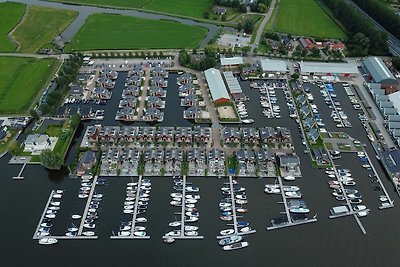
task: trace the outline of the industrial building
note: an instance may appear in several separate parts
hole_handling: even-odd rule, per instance
[[[352,64],[344,63],[333,63],[311,62],[299,62],[300,70],[302,75],[317,75],[328,76],[351,77],[356,77],[359,73],[357,66]]]
[[[398,82],[391,72],[380,58],[376,57],[368,57],[363,60],[363,69],[367,74],[367,78],[370,82],[377,83],[381,84],[381,88],[384,89],[386,94],[389,94],[398,91]]]
[[[239,67],[239,65],[243,64],[243,58],[241,57],[232,57],[228,58],[224,57],[226,58],[220,58],[221,67],[224,69],[228,69],[235,68]]]
[[[204,72],[207,83],[213,100],[215,103],[219,103],[226,102],[230,101],[230,97],[226,88],[220,72],[219,70],[214,68],[210,68],[205,71]]]
[[[286,63],[282,60],[268,59],[264,59],[260,61],[261,65],[262,72],[270,74],[283,74],[287,72],[287,67]]]

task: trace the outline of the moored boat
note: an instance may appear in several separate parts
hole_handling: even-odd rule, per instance
[[[55,238],[51,237],[45,237],[38,240],[39,244],[44,245],[50,245],[55,244],[59,241]]]
[[[224,246],[221,248],[225,251],[227,251],[239,249],[247,247],[250,244],[247,242],[239,242],[241,243],[236,243],[229,245]]]
[[[219,240],[218,244],[222,246],[224,246],[232,244],[239,242],[243,240],[243,237],[242,236],[232,235],[234,236],[230,236]]]

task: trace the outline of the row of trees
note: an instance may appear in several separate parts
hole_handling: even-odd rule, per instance
[[[388,53],[387,34],[384,33],[375,28],[375,26],[362,14],[355,7],[350,4],[345,0],[321,0],[325,3],[353,37],[352,39],[353,47],[349,47],[353,52],[355,54],[363,51],[367,51],[367,53],[377,55],[384,55]],[[361,36],[361,44],[357,43],[354,43],[354,41],[360,41]],[[358,35],[357,38],[353,38],[359,33],[361,33],[364,35]]]
[[[61,102],[63,98],[64,93],[69,89],[68,86],[72,81],[74,81],[79,71],[79,69],[83,62],[83,54],[79,53],[76,53],[71,55],[67,61],[66,60],[56,79],[58,87],[54,90],[48,93],[45,102],[40,105],[40,110],[42,114],[47,114],[52,112],[58,107]]]
[[[192,68],[196,70],[204,71],[206,69],[214,67],[216,64],[216,50],[210,47],[206,47],[204,50],[205,57],[199,61],[197,60],[192,60],[191,55],[185,50],[184,49],[179,52],[179,60],[181,65],[184,66]],[[196,48],[195,50],[194,48],[193,53],[193,54],[197,54]]]
[[[400,17],[396,14],[394,10],[385,3],[380,0],[351,0],[356,4],[368,14],[378,22],[388,31],[398,38],[400,38]]]

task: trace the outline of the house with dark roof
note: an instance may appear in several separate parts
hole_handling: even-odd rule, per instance
[[[222,132],[222,137],[225,144],[235,143],[239,143],[241,139],[241,132],[239,128],[235,127],[225,127]]]
[[[137,133],[137,139],[138,141],[153,142],[155,139],[156,128],[154,127],[139,127]]]
[[[136,96],[135,97],[139,96],[140,90],[141,90],[140,87],[131,85],[131,86],[126,87],[123,91],[122,93],[122,97],[132,96]]]
[[[147,91],[147,95],[149,96],[166,97],[167,91],[161,87],[157,86],[150,86]]]
[[[101,71],[100,71],[102,75],[109,79],[116,80],[118,77],[118,73],[110,68],[106,68]]]
[[[212,140],[210,140],[211,134],[211,128],[207,127],[205,127],[195,126],[193,132],[193,138],[194,142],[203,143],[208,143]]]
[[[201,118],[202,112],[202,111],[199,107],[195,106],[192,106],[185,110],[184,109],[183,115],[185,119],[196,119]]]
[[[163,88],[167,87],[167,80],[166,80],[161,76],[155,76],[150,78],[150,85],[153,86],[158,86]]]
[[[217,6],[213,8],[213,12],[216,14],[220,15],[224,15],[226,12],[226,8],[218,6]]]
[[[198,106],[199,100],[197,96],[198,95],[190,94],[181,99],[181,106],[186,107]]]
[[[172,143],[174,138],[174,128],[172,127],[159,127],[156,132],[155,140],[160,143],[163,142]]]
[[[148,96],[146,100],[147,107],[152,108],[156,108],[160,109],[165,108],[165,101],[164,101],[160,98],[156,96]]]
[[[80,85],[72,85],[70,88],[70,94],[72,97],[79,98],[83,96],[83,87]]]
[[[193,84],[191,83],[186,83],[188,84],[181,85],[178,90],[179,90],[179,97],[184,97],[191,94],[195,94],[196,92],[196,91]]]
[[[145,73],[143,65],[139,64],[134,64],[136,65],[133,65],[131,69],[128,72],[127,77],[136,76],[136,75],[139,76],[144,76],[144,71]]]
[[[125,83],[125,87],[130,86],[128,85],[132,85],[140,87],[142,83],[142,79],[141,76],[133,75],[132,76],[127,78]]]
[[[93,99],[107,100],[111,98],[112,94],[110,91],[103,87],[96,87],[92,92],[92,94],[91,95]]]
[[[137,97],[132,96],[128,96],[120,100],[119,107],[120,108],[127,107],[136,108],[136,106],[138,102],[138,101]]]
[[[153,77],[158,76],[156,77],[168,78],[168,73],[164,67],[160,66],[158,66],[154,67],[151,71],[151,74]]]
[[[78,163],[77,171],[76,172],[77,176],[81,176],[89,172],[95,165],[97,161],[96,154],[95,152],[91,151],[86,151],[82,153]]]
[[[144,121],[155,121],[160,122],[162,121],[164,117],[164,113],[159,110],[160,109],[154,108],[148,108],[146,109],[145,110],[144,115],[143,117]]]
[[[186,84],[188,83],[192,83],[193,79],[192,74],[190,73],[185,73],[183,74],[179,76],[178,76],[177,80],[177,84],[180,85]]]
[[[241,135],[242,141],[245,143],[258,143],[258,142],[260,138],[259,132],[256,128],[252,127],[246,127],[241,130]]]
[[[190,143],[193,141],[193,137],[192,128],[190,127],[177,127],[175,131],[175,140],[177,143],[181,143],[185,142],[186,143]]]
[[[122,127],[119,133],[118,137],[120,141],[125,141],[130,142],[135,141],[138,129],[138,127],[132,126],[125,126],[123,127]]]
[[[115,118],[116,120],[131,121],[135,120],[136,115],[135,117],[136,108],[128,107],[124,107],[121,109],[117,110],[117,113]]]
[[[99,78],[96,82],[96,84],[108,89],[113,89],[115,85],[115,82],[110,79],[105,77],[103,77]]]

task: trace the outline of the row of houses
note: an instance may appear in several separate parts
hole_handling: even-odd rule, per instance
[[[90,146],[99,142],[102,143],[111,143],[115,145],[122,142],[132,143],[137,142],[152,142],[161,143],[165,142],[170,143],[205,143],[207,144],[211,142],[211,137],[212,135],[211,128],[207,127],[200,127],[198,126],[193,128],[189,127],[155,127],[119,126],[105,126],[98,125],[94,126],[88,126],[85,133],[84,140]]]
[[[225,127],[222,132],[222,139],[225,144],[238,143],[242,142],[245,143],[256,143],[260,142],[264,144],[275,143],[291,143],[292,141],[290,132],[288,128],[282,127],[264,127],[259,129],[252,127],[241,128],[235,127]]]
[[[295,98],[297,108],[299,109],[299,115],[301,119],[306,136],[310,142],[315,143],[318,139],[320,136],[319,132],[319,128],[313,113],[313,110],[304,92],[302,92]],[[314,107],[314,109],[316,112],[317,110]]]
[[[184,73],[177,77],[178,90],[178,94],[181,99],[181,106],[186,108],[183,113],[183,117],[186,119],[193,119],[193,120],[202,118],[202,110],[199,106],[200,98],[197,94],[196,89],[193,82],[196,81],[191,73]]]

